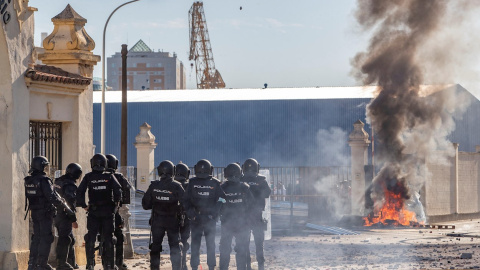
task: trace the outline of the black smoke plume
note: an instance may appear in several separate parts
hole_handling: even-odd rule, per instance
[[[378,201],[384,195],[384,188],[401,195],[406,201],[414,192],[418,192],[429,173],[425,165],[425,160],[431,160],[438,150],[451,154],[453,147],[444,139],[454,128],[452,113],[458,107],[458,102],[452,102],[453,94],[440,91],[434,94],[428,94],[439,90],[424,86],[425,68],[429,66],[421,56],[426,49],[426,44],[440,31],[449,7],[447,0],[358,0],[357,20],[362,29],[373,33],[367,52],[358,53],[352,61],[355,77],[366,85],[378,85],[378,96],[367,106],[367,117],[374,130],[376,138],[382,146],[379,155],[383,167],[375,179],[372,188],[372,198]]]

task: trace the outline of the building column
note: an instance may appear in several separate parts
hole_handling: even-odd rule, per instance
[[[84,28],[87,20],[81,16],[68,4],[63,11],[51,19],[55,30],[43,40],[43,52],[38,54],[38,58],[43,64],[61,68],[62,70],[88,78],[92,78],[94,66],[100,61],[100,56],[92,54],[95,47],[95,41],[89,36]],[[93,146],[93,88],[90,84],[84,91],[78,93],[73,105],[72,121],[66,121],[62,123],[62,164],[65,169],[67,164],[74,162],[80,164],[84,171],[88,171],[92,154],[91,150]],[[83,238],[87,231],[85,226],[80,226],[74,232],[76,239],[76,260],[79,265],[86,265],[84,243]],[[86,224],[86,218],[85,211],[81,210],[77,213],[78,224]]]
[[[157,145],[155,142],[155,136],[151,132],[151,126],[145,122],[145,123],[140,126],[140,133],[135,137],[136,142],[134,144],[137,149],[137,183],[136,190],[146,191],[153,177],[152,171],[153,171],[155,167],[154,158],[154,150]]]
[[[355,129],[350,133],[348,142],[351,148],[351,171],[352,175],[351,192],[351,215],[364,215],[365,207],[365,196],[366,184],[364,166],[368,164],[368,147],[370,142],[368,133],[364,129],[364,123],[358,119],[353,125]]]
[[[459,195],[459,174],[458,153],[459,143],[453,143],[454,148],[455,152],[454,161],[454,171],[455,191],[455,212],[456,214],[460,214],[459,203],[459,199],[461,195],[460,193]]]

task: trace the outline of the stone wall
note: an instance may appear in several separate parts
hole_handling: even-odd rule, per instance
[[[479,171],[480,157],[480,153],[476,152],[458,152],[457,156],[449,159],[447,164],[436,164],[428,163],[427,166],[432,175],[431,179],[427,180],[425,185],[424,204],[426,214],[431,222],[473,218],[480,216],[480,176]]]
[[[480,180],[479,169],[480,153],[472,153],[460,152],[458,160],[458,176],[459,181],[458,190],[458,208],[460,214],[471,213],[476,213],[480,212],[479,200],[480,196],[479,181]]]
[[[430,179],[428,179],[425,186],[424,203],[425,211],[427,216],[448,215],[455,211],[455,198],[453,195],[455,194],[454,168],[451,164],[440,165],[442,164],[433,164],[429,163],[427,166],[432,175]]]

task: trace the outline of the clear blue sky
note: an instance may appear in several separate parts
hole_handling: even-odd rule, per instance
[[[358,52],[365,50],[368,44],[369,34],[360,32],[354,17],[357,0],[301,0],[297,1],[273,0],[204,0],[204,8],[216,67],[221,73],[228,88],[261,88],[265,82],[271,87],[345,86],[360,85],[350,75],[351,68],[350,61]],[[176,52],[180,60],[185,64],[187,73],[187,88],[196,88],[195,75],[188,60],[189,44],[188,13],[193,1],[175,0],[141,0],[121,8],[113,15],[107,30],[106,57],[110,56],[121,49],[121,44],[127,44],[130,48],[140,39],[146,42],[152,49]],[[103,27],[109,14],[119,5],[128,0],[30,0],[30,5],[39,8],[35,15],[35,44],[39,47],[41,31],[51,33],[53,29],[51,18],[61,12],[68,3],[82,16],[88,20],[85,27],[87,32],[96,42],[95,54],[101,55]],[[94,76],[101,77],[101,67],[100,62],[95,69]],[[468,82],[454,81],[475,89]]]

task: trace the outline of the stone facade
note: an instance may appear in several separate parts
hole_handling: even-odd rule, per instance
[[[33,8],[28,7],[28,1],[14,1],[6,8],[12,18],[7,23],[3,22],[0,38],[0,111],[0,151],[2,158],[0,165],[1,176],[0,209],[9,209],[2,212],[0,223],[0,269],[26,269],[29,251],[28,219],[24,220],[24,206],[25,202],[23,180],[28,172],[30,160],[29,137],[29,122],[33,120],[47,122],[62,123],[61,159],[63,168],[71,162],[79,163],[85,171],[89,171],[89,161],[92,155],[93,144],[92,137],[92,98],[91,79],[94,65],[100,60],[99,56],[93,55],[94,42],[86,33],[83,27],[86,21],[68,5],[63,12],[53,18],[54,30],[44,42],[44,52],[37,56],[33,41]],[[78,247],[82,245],[85,232],[85,213],[81,210],[78,215],[80,228],[75,230]],[[84,249],[77,247],[78,264],[84,263]],[[37,58],[47,65],[35,65]]]

